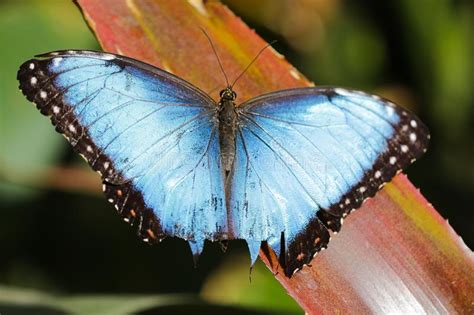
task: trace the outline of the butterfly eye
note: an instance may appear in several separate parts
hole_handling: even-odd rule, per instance
[[[237,95],[233,90],[232,92],[232,98],[235,99],[236,99]]]
[[[219,94],[220,97],[222,98],[224,96],[225,90],[221,90]]]

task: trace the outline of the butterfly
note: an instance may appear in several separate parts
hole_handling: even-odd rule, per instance
[[[289,277],[308,263],[317,252],[327,247],[330,231],[339,232],[344,217],[373,195],[398,172],[406,167],[426,151],[429,139],[428,129],[415,115],[385,99],[362,92],[335,87],[312,87],[281,90],[256,97],[236,106],[236,95],[231,86],[221,90],[219,103],[196,87],[176,76],[153,66],[127,57],[104,52],[67,50],[39,55],[21,65],[18,75],[21,90],[28,100],[34,102],[41,113],[49,117],[55,127],[102,177],[104,194],[125,221],[138,224],[138,234],[145,241],[157,243],[169,235],[187,240],[195,258],[201,254],[205,240],[216,241],[243,239],[247,242],[252,266],[257,258],[262,242],[266,242],[279,257],[285,275]]]

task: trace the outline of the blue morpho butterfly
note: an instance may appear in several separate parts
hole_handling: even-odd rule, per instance
[[[210,96],[184,80],[153,66],[127,57],[102,52],[69,50],[43,54],[23,64],[18,73],[20,88],[27,98],[36,104],[41,113],[50,117],[56,128],[103,178],[103,191],[126,222],[138,222],[139,234],[144,241],[157,242],[170,235],[188,240],[195,259],[202,253],[205,240],[218,241],[243,238],[248,244],[252,265],[256,260],[262,241],[267,243],[280,258],[285,274],[289,276],[309,262],[316,253],[327,246],[330,230],[339,231],[343,218],[375,193],[399,171],[426,152],[429,137],[428,130],[413,114],[380,97],[342,88],[320,87],[299,88],[278,91],[256,97],[235,107],[236,94],[230,85],[220,92],[220,100],[217,104]]]

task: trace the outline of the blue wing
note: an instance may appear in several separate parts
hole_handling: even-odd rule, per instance
[[[232,229],[237,238],[242,238],[248,241],[252,257],[256,257],[260,241],[266,241],[279,256],[287,275],[311,260],[312,256],[327,244],[329,237],[328,229],[338,232],[343,217],[352,210],[358,208],[365,199],[372,196],[400,170],[408,165],[425,151],[429,136],[427,130],[415,116],[391,103],[378,97],[358,92],[335,88],[304,88],[276,92],[253,99],[239,107],[239,127],[237,139],[237,153],[230,188],[230,208]]]
[[[161,240],[166,234],[190,240],[194,254],[200,253],[205,239],[227,239],[227,218],[220,158],[219,139],[215,119],[217,107],[212,99],[188,83],[166,72],[132,59],[110,54],[87,51],[61,51],[40,56],[23,64],[19,72],[20,87],[29,100],[34,101],[43,114],[50,116],[57,130],[65,136],[79,153],[103,176],[106,195],[126,221],[139,221],[139,232],[145,240]]]

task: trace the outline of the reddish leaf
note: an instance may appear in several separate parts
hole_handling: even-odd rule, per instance
[[[269,267],[277,273],[276,277],[307,313],[430,313],[474,313],[474,259],[472,253],[457,235],[403,175],[399,175],[372,199],[367,201],[362,208],[349,216],[340,234],[333,237],[328,249],[320,254],[311,263],[312,267],[306,267],[289,280],[278,270],[277,261],[272,253],[268,257],[261,252],[261,257]],[[86,19],[104,50],[130,56],[158,66],[176,74],[206,91],[224,87],[225,82],[209,44],[199,28],[204,28],[212,38],[229,77],[234,79],[266,43],[224,6],[217,2],[185,1],[119,0],[77,0]],[[236,87],[240,102],[259,94],[279,89],[311,85],[308,81],[276,52],[269,48],[239,82]]]
[[[405,175],[399,175],[373,198],[368,200],[361,209],[348,216],[340,233],[332,238],[328,249],[320,254],[311,262],[313,268],[305,268],[290,279],[279,273],[276,277],[305,310],[328,313],[398,313],[402,314],[417,313],[472,313],[474,297],[473,255],[448,224],[431,206],[408,180]],[[269,259],[263,258],[267,264],[275,264],[275,256]]]
[[[188,1],[184,3],[177,1],[162,1],[158,2],[149,0],[127,1],[99,1],[78,0],[86,20],[96,35],[99,42],[104,50],[136,58],[162,68],[183,78],[205,91],[224,88],[225,81],[208,41],[201,31],[200,26],[209,33],[230,79],[234,79],[249,63],[266,43],[251,30],[226,7],[217,2],[209,2],[205,5],[198,1]],[[306,80],[274,50],[270,47],[254,64],[236,86],[240,102],[259,94],[279,89],[309,85]]]

